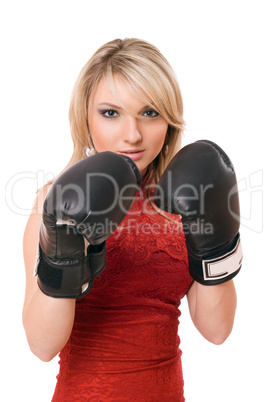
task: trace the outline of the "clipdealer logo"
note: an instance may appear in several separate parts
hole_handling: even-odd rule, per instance
[[[263,169],[261,169],[252,173],[247,177],[238,180],[237,186],[238,190],[234,188],[233,191],[234,192],[238,191],[239,195],[240,203],[240,217],[235,214],[230,207],[230,211],[233,216],[240,221],[240,225],[256,233],[261,233],[263,230],[264,204],[263,178],[264,174]],[[232,190],[229,195],[229,200],[232,195]]]
[[[235,192],[239,192],[240,206],[240,217],[229,207],[230,212],[235,219],[240,220],[240,224],[247,229],[260,234],[263,230],[264,198],[263,184],[264,178],[264,173],[262,168],[239,180],[236,186],[229,192],[229,200]],[[30,201],[29,205],[26,205],[21,196],[23,189],[30,189],[34,194],[49,181],[54,179],[55,175],[51,172],[46,172],[40,170],[36,171],[29,171],[19,172],[11,176],[6,183],[5,194],[5,201],[6,205],[14,214],[22,216],[30,216],[33,206],[33,200]],[[199,189],[191,188],[191,193],[188,198],[199,200],[200,215],[201,217],[205,207],[205,195],[209,191],[211,186],[201,187]],[[104,175],[114,189],[113,203],[109,207],[114,207],[117,201],[124,212],[124,199],[127,199],[124,193],[125,189],[121,190],[120,192],[114,179],[108,175]],[[85,200],[85,196],[81,189],[77,186],[73,185],[68,187],[71,191],[75,192],[79,201],[76,207],[79,208]],[[206,226],[208,222],[206,222],[200,217],[198,227],[191,229],[200,230],[212,234],[213,228]],[[145,213],[157,213],[149,208],[148,200],[144,200]],[[60,198],[63,192],[68,189],[63,187],[58,189]],[[176,194],[179,196],[179,189]],[[164,196],[161,193],[160,197]]]

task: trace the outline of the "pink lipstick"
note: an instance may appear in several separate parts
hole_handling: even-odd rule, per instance
[[[138,160],[139,159],[143,156],[144,152],[144,150],[136,149],[128,149],[130,150],[119,151],[119,155],[120,154],[127,156],[133,160],[134,161]]]

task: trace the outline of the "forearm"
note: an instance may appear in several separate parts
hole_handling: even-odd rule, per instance
[[[236,293],[234,284],[232,280],[231,280],[222,284],[214,286],[204,286],[194,281],[188,293],[188,302],[191,316],[194,324],[201,334],[208,340],[216,344],[220,344],[223,343],[232,331],[236,308]]]
[[[75,300],[71,299],[58,299],[47,296],[37,289],[32,298],[24,308],[23,315],[23,322],[27,338],[30,348],[34,354],[44,361],[48,361],[58,354],[68,340],[73,326],[75,310]]]

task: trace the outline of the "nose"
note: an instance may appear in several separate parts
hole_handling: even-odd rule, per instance
[[[125,123],[124,132],[124,141],[130,143],[130,144],[134,144],[140,141],[141,141],[142,137],[140,130],[138,119],[134,117],[130,116],[128,116]]]

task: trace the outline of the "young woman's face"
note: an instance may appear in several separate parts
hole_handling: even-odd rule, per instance
[[[126,109],[121,108],[119,103],[112,94],[107,83],[104,79],[99,83],[93,97],[89,114],[89,125],[92,139],[95,148],[98,152],[109,151],[129,156],[136,163],[142,174],[144,174],[148,166],[156,157],[162,149],[168,127],[168,123],[156,112],[138,98],[134,96],[119,78],[115,80],[116,88],[119,98]],[[139,116],[140,117],[134,117],[125,110],[127,110]]]

